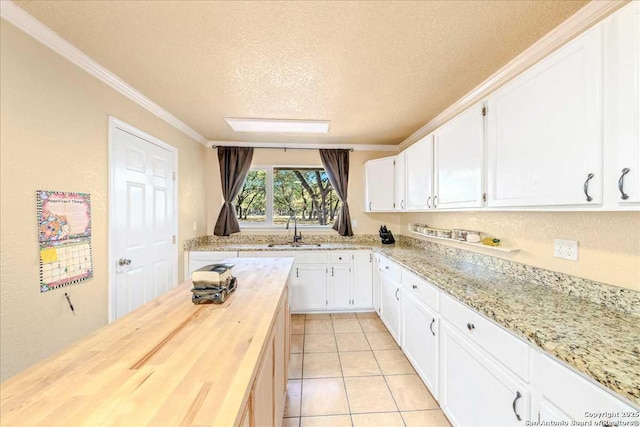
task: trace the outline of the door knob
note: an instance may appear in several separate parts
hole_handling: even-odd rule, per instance
[[[124,258],[120,258],[118,261],[118,265],[121,266],[130,265],[132,260]]]

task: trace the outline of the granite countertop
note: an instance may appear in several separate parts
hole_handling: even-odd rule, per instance
[[[582,299],[543,285],[524,280],[465,261],[415,247],[402,245],[385,245],[364,242],[360,243],[324,243],[319,247],[293,248],[280,246],[272,249],[263,244],[199,245],[191,250],[236,250],[240,251],[281,250],[330,250],[371,249],[387,257],[420,276],[441,290],[478,311],[509,330],[640,406],[640,317]]]
[[[294,247],[289,244],[280,244],[270,247],[266,244],[262,243],[241,243],[219,244],[201,244],[189,250],[194,252],[205,251],[291,251],[324,250],[372,250],[373,245],[370,243],[327,243],[323,242],[318,244],[306,243],[301,246]]]

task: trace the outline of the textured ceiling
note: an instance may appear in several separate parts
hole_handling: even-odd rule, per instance
[[[394,144],[399,143],[587,3],[587,1],[520,1],[448,1],[274,2],[134,1],[20,1],[16,3],[94,59],[210,140]],[[236,117],[332,120],[329,135],[310,136],[235,134],[222,119],[229,116]]]

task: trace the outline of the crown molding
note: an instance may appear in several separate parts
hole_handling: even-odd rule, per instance
[[[206,138],[124,81],[78,49],[66,40],[10,0],[1,0],[0,5],[0,17],[4,19],[38,41],[51,49],[115,90],[133,101],[175,128],[204,145],[208,142]]]
[[[267,142],[230,141],[210,141],[206,144],[208,147],[219,146],[252,147],[255,148],[271,148],[294,149],[353,149],[353,151],[375,151],[396,152],[400,149],[398,145],[386,145],[364,144],[326,144],[322,143],[318,144],[306,143],[289,143]]]
[[[519,75],[562,46],[608,16],[629,2],[624,0],[599,0],[590,2],[523,52],[501,68],[475,88],[439,114],[434,118],[400,143],[399,149],[402,150],[423,138],[454,117],[476,103],[482,100],[497,89]]]

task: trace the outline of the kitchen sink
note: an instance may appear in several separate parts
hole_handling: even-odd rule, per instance
[[[296,242],[297,243],[276,244],[268,244],[267,247],[272,248],[294,248],[317,247],[321,247],[321,244],[314,244],[310,243]]]

